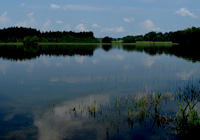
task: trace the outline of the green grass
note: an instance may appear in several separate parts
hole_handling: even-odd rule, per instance
[[[17,42],[19,43],[15,42],[17,43],[13,42],[15,43],[9,42],[11,43],[0,43],[1,46],[6,45],[23,45],[23,43]]]
[[[169,41],[165,42],[159,42],[145,41],[137,41],[136,44],[136,46],[170,46],[175,45],[175,44]]]
[[[112,41],[113,44],[120,44],[124,41],[122,40],[118,40],[116,41]]]

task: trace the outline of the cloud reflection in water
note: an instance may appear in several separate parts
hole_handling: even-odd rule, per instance
[[[53,103],[49,103],[49,108],[39,113],[35,113],[35,117],[34,124],[38,129],[38,135],[39,133],[38,139],[43,140],[61,140],[66,138],[69,139],[83,138],[87,139],[92,135],[87,135],[89,132],[95,135],[96,139],[105,139],[105,132],[103,124],[101,125],[96,125],[96,123],[94,119],[90,116],[89,115],[87,110],[87,106],[95,102],[97,106],[99,103],[104,104],[104,105],[108,103],[107,98],[108,100],[108,95],[93,95],[95,96],[90,96],[72,101],[69,101],[57,106],[55,102]]]

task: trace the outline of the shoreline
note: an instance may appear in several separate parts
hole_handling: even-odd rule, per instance
[[[130,43],[116,43],[118,42],[114,43],[116,42],[112,43],[45,43],[39,42],[38,45],[132,45],[137,46],[135,45],[140,46],[155,46],[153,45],[157,46],[161,46],[164,45],[168,46],[179,45],[178,43],[166,42],[157,42],[145,41],[147,42],[143,41],[142,42]],[[12,42],[14,43],[0,43],[0,46],[6,45],[10,46],[8,45],[17,45],[21,46],[25,44],[21,42],[15,42],[17,43]]]

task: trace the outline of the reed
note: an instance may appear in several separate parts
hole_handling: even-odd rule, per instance
[[[200,130],[200,115],[197,109],[195,108],[198,103],[199,103],[200,99],[200,92],[199,88],[192,86],[188,86],[184,88],[184,92],[179,89],[177,93],[177,98],[180,111],[180,114],[179,112],[177,113],[175,118],[176,124],[176,130],[172,132],[176,134],[180,134],[180,137],[183,138],[187,138],[192,137],[196,138],[197,137]]]
[[[191,87],[189,86],[181,90],[181,89],[177,91],[176,95],[174,95],[166,91],[166,92],[162,93],[158,91],[157,92],[122,96],[115,98],[113,102],[110,98],[110,101],[107,97],[105,100],[107,100],[106,104],[102,104],[97,102],[96,100],[92,100],[90,104],[86,103],[85,105],[83,102],[74,107],[73,114],[75,118],[80,115],[84,115],[85,116],[88,112],[88,115],[92,117],[100,123],[102,123],[105,127],[105,131],[108,138],[112,129],[116,130],[115,132],[119,133],[123,128],[125,123],[127,123],[129,128],[133,129],[135,125],[139,125],[145,127],[147,123],[152,122],[151,130],[154,131],[158,128],[168,129],[167,130],[176,136],[184,137],[185,136],[191,136],[191,134],[198,134],[196,130],[200,131],[200,116],[197,108],[196,107],[200,100],[200,90],[193,86]],[[179,108],[178,113],[174,112],[166,112],[163,108],[163,104],[166,105],[172,102],[177,102]],[[55,102],[50,100],[49,105],[51,108],[55,108]]]

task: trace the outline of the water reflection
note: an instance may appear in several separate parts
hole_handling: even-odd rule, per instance
[[[150,94],[143,94],[129,95],[125,97],[111,98],[107,95],[101,96],[97,95],[93,95],[82,98],[75,100],[57,104],[56,100],[51,100],[47,108],[40,112],[35,112],[34,119],[34,124],[38,130],[38,138],[46,140],[47,139],[55,139],[59,140],[68,139],[78,139],[82,138],[87,139],[129,139],[136,138],[155,139],[155,135],[157,140],[164,137],[169,138],[173,135],[169,132],[175,122],[175,112],[171,113],[170,116],[166,114],[162,107],[162,104],[173,103],[174,98],[172,94],[168,93],[164,93],[162,96],[160,93],[154,94],[156,93]],[[141,133],[145,131],[147,135],[142,137]],[[138,128],[141,132],[137,134]],[[164,131],[164,129],[168,129],[168,131]]]
[[[4,59],[0,59],[0,135],[0,139],[39,139],[48,139],[52,138],[59,139],[76,139],[80,138],[91,139],[121,139],[144,138],[148,139],[163,138],[167,135],[172,135],[162,128],[169,125],[164,123],[169,121],[169,116],[165,117],[165,111],[173,115],[178,109],[177,103],[174,100],[173,96],[165,96],[170,98],[156,104],[156,102],[150,104],[147,100],[156,98],[157,93],[152,97],[146,94],[157,91],[161,92],[174,94],[178,87],[182,87],[186,82],[199,78],[199,73],[200,67],[199,62],[195,63],[178,58],[159,48],[158,55],[149,55],[145,53],[149,50],[136,46],[122,46],[118,45],[102,49],[101,46],[78,47],[78,46],[49,46],[53,48],[43,47],[26,49],[19,46],[20,51],[15,52],[16,46],[10,48],[12,53],[17,55],[10,55],[7,50],[0,53]],[[64,52],[60,53],[53,50],[57,47]],[[38,59],[31,59],[36,57]],[[164,49],[170,49],[169,47]],[[144,131],[146,135],[143,135]]]
[[[127,45],[123,45],[123,49],[129,51],[133,51],[144,52],[150,55],[159,55],[163,54],[174,55],[174,56],[182,58],[193,62],[200,61],[200,58],[197,52],[198,52],[198,50],[193,48],[194,47],[186,46],[176,46],[178,45],[174,46],[135,46]]]
[[[194,61],[192,62],[200,61],[200,58],[198,54],[198,50],[195,50],[195,49],[188,46],[147,46],[127,45],[98,45],[83,45],[79,44],[81,45],[54,45],[26,46],[0,46],[0,57],[7,59],[16,60],[14,61],[20,60],[33,59],[38,57],[41,55],[68,56],[79,55],[88,56],[92,56],[95,50],[99,48],[102,48],[107,52],[112,50],[112,48],[122,48],[127,51],[132,52],[136,51],[139,52],[144,52],[150,55],[157,55],[166,54],[173,55],[179,57],[180,57],[189,61]],[[82,60],[77,60],[80,61]]]
[[[92,56],[95,49],[96,49],[100,46],[98,45],[66,45],[68,46],[62,45],[49,45],[51,46],[45,45],[46,46],[41,45],[39,46],[0,46],[0,57],[4,58],[5,59],[10,59],[15,61],[19,60],[34,59],[40,56],[41,55],[47,55],[52,56],[50,55],[61,56],[72,56],[76,54],[83,55]]]
[[[34,125],[37,127],[38,131],[38,138],[44,140],[54,139],[58,140],[69,139],[105,139],[103,124],[101,125],[97,125],[97,124],[93,119],[93,118],[89,116],[87,110],[89,105],[93,104],[96,109],[97,112],[99,108],[99,104],[103,105],[107,104],[107,102],[108,96],[106,95],[101,96],[97,95],[92,95],[90,96],[75,100],[66,102],[61,104],[62,105],[57,105],[56,101],[54,100],[49,102],[49,107],[40,113],[36,112],[34,116]],[[88,135],[89,132],[92,135]]]

